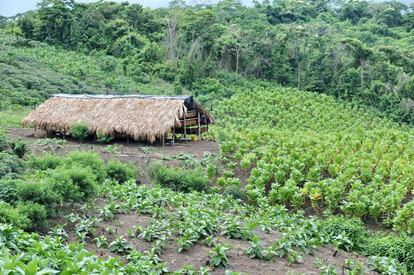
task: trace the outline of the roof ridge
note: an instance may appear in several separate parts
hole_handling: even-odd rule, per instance
[[[124,95],[114,95],[94,94],[54,94],[51,96],[56,97],[72,98],[85,99],[106,99],[127,98],[131,98],[148,99],[152,99],[181,100],[185,100],[194,96],[190,95],[175,96],[155,95],[138,95],[134,94]]]

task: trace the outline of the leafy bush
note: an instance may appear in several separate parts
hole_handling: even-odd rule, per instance
[[[0,133],[0,152],[4,150],[8,147],[8,143],[7,143],[5,135],[1,132]]]
[[[14,177],[18,174],[23,172],[24,170],[24,165],[23,163],[17,156],[3,152],[0,152],[0,178],[1,178],[5,176]]]
[[[24,156],[28,151],[27,144],[24,142],[20,140],[18,140],[10,143],[12,149],[14,154],[18,156],[19,158],[23,158]]]
[[[352,219],[345,218],[345,217],[338,216],[336,217],[331,217],[321,222],[322,234],[325,234],[328,240],[339,248],[349,251],[356,251],[360,252],[364,246],[367,241],[367,233],[364,227],[362,222],[360,220]]]
[[[99,132],[95,135],[97,136],[97,141],[100,143],[109,143],[112,139],[113,141],[113,137],[110,136]]]
[[[78,122],[74,124],[73,124],[70,129],[70,133],[72,136],[74,138],[78,140],[84,140],[88,137],[89,133],[89,129],[87,124],[83,122]]]
[[[218,178],[217,183],[221,186],[226,186],[230,187],[230,186],[234,187],[238,187],[242,184],[241,183],[240,179],[239,179],[235,177],[231,176],[232,177],[222,177]]]
[[[219,243],[212,249],[214,250],[209,251],[210,259],[208,260],[208,264],[213,267],[226,267],[228,264],[228,259],[227,252],[231,249]]]
[[[123,163],[119,161],[109,161],[107,165],[107,173],[108,177],[118,182],[118,183],[122,183],[128,180],[137,178],[137,172],[136,168],[132,165],[127,163]]]
[[[19,209],[14,207],[6,202],[0,201],[0,223],[8,223],[21,228],[25,229],[30,227],[31,225],[30,219],[19,211]]]
[[[34,169],[43,171],[49,169],[54,169],[60,165],[62,164],[63,160],[61,157],[50,154],[45,154],[45,155],[37,157],[32,157],[28,162],[29,166]]]
[[[28,201],[40,204],[52,209],[58,204],[63,201],[63,197],[58,193],[53,190],[53,186],[50,182],[42,181],[35,182],[25,181],[20,181],[17,186],[17,192],[18,196],[21,201]]]
[[[398,237],[393,235],[390,235],[385,237],[381,235],[374,235],[365,246],[364,249],[363,254],[368,255],[386,256],[387,257],[393,258],[406,265],[406,266],[410,272],[414,272],[414,239],[407,236],[402,236]]]
[[[4,201],[10,203],[15,203],[18,199],[17,186],[17,182],[18,180],[7,178],[5,178],[0,180],[0,201]]]
[[[407,236],[401,236],[389,235],[385,237],[381,234],[371,235],[366,231],[361,221],[353,219],[349,219],[344,217],[333,217],[321,222],[322,233],[325,234],[329,241],[335,244],[336,243],[339,248],[358,252],[368,256],[381,256],[393,258],[397,260],[408,268],[409,271],[414,271],[414,238]]]
[[[232,196],[233,198],[242,200],[243,201],[247,201],[247,195],[245,190],[240,187],[234,186],[229,186],[225,188],[224,193],[226,195]]]
[[[394,219],[394,225],[396,229],[407,232],[407,233],[412,234],[414,235],[414,200],[412,200],[404,205],[400,210],[398,210],[396,215]]]
[[[163,186],[168,187],[176,191],[189,192],[193,190],[198,191],[209,191],[209,182],[208,178],[201,174],[199,171],[195,170],[179,168],[171,168],[167,167],[160,163],[154,163],[150,168],[150,174],[153,179],[159,184]]]
[[[53,190],[65,199],[65,201],[72,202],[81,201],[86,200],[93,197],[97,195],[97,179],[96,175],[92,169],[88,167],[84,167],[75,164],[70,166],[66,165],[65,166],[61,166],[51,172],[51,176],[53,180]]]
[[[394,259],[393,258],[376,256],[372,256],[369,263],[373,270],[379,273],[380,274],[407,274],[407,272],[406,268]]]
[[[102,183],[106,177],[106,173],[105,164],[101,157],[97,153],[85,151],[74,151],[69,153],[66,158],[64,164],[69,166],[76,165],[92,169],[93,173],[96,175],[96,179],[98,183]]]
[[[30,228],[33,229],[38,229],[42,227],[47,217],[47,211],[45,206],[36,203],[28,202],[24,202],[26,203],[18,204],[17,208],[20,214],[24,216],[29,218],[31,222],[31,224]]]

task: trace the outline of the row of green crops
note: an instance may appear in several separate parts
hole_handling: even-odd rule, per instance
[[[377,117],[371,112],[362,110],[355,106],[338,103],[332,97],[283,88],[257,89],[253,91],[242,91],[223,103],[215,112],[221,123],[220,128],[221,154],[231,163],[235,163],[243,170],[249,172],[246,189],[250,200],[255,201],[258,197],[267,196],[272,204],[283,204],[291,208],[298,209],[309,206],[316,212],[340,213],[365,219],[380,220],[400,231],[414,233],[414,202],[411,198],[414,190],[414,133],[411,129]]]
[[[172,242],[176,243],[178,253],[189,252],[194,245],[202,245],[211,248],[205,265],[199,269],[197,274],[206,274],[214,268],[227,266],[231,260],[227,255],[232,248],[222,244],[224,238],[236,239],[251,242],[244,252],[251,258],[266,261],[284,257],[289,263],[301,263],[304,258],[320,246],[330,244],[337,249],[356,252],[370,256],[369,268],[386,274],[386,268],[395,269],[396,274],[406,274],[406,268],[413,270],[412,260],[414,256],[412,241],[389,235],[388,240],[382,235],[370,235],[359,221],[336,217],[322,221],[299,214],[291,214],[282,206],[272,206],[265,200],[260,200],[257,207],[242,204],[233,198],[216,194],[208,194],[195,192],[181,193],[157,186],[136,185],[134,181],[128,181],[120,185],[110,181],[105,181],[100,192],[106,203],[96,205],[86,204],[76,213],[67,215],[68,230],[74,230],[78,241],[101,250],[108,251],[124,259],[125,265],[118,267],[128,273],[151,274],[162,274],[169,270],[164,258],[164,252]],[[127,229],[127,234],[117,235],[117,229],[110,225],[117,224],[117,216],[122,214],[152,217],[147,225],[139,224],[139,219]],[[58,226],[50,232],[51,238],[69,239],[63,226]],[[266,234],[281,233],[280,237],[265,245],[259,236],[260,231]],[[135,239],[142,239],[150,245],[146,249],[135,245]],[[185,268],[195,272],[194,267],[186,266]],[[181,269],[174,274],[184,274]],[[66,266],[62,266],[59,270],[65,270]],[[104,222],[105,231],[101,230]],[[52,262],[45,265],[51,267]],[[364,267],[365,272],[370,269]]]
[[[99,197],[104,198],[105,204],[96,204],[86,203],[76,213],[67,215],[68,230],[74,230],[78,243],[71,243],[63,225],[59,225],[43,237],[36,234],[25,233],[9,226],[0,226],[0,243],[3,248],[0,260],[0,270],[21,270],[27,273],[42,272],[46,274],[62,271],[66,274],[79,273],[94,273],[161,274],[168,270],[162,259],[167,243],[173,241],[178,245],[179,253],[190,249],[197,244],[211,247],[207,265],[199,270],[200,274],[205,274],[213,268],[229,265],[227,255],[229,249],[220,243],[220,236],[251,242],[245,252],[249,257],[267,261],[276,258],[285,258],[290,262],[301,262],[302,258],[321,245],[331,244],[338,249],[357,252],[368,256],[377,255],[371,258],[371,268],[378,271],[394,268],[398,274],[406,272],[405,268],[413,270],[413,242],[409,239],[398,238],[392,235],[385,239],[383,235],[371,235],[365,230],[360,222],[337,217],[323,221],[300,214],[292,214],[282,206],[269,204],[266,199],[258,199],[255,206],[243,204],[238,200],[218,194],[208,194],[195,192],[181,193],[157,186],[153,187],[136,184],[135,180],[128,180],[120,184],[106,179],[99,187]],[[117,230],[105,225],[105,234],[99,231],[99,224],[114,221],[122,214],[137,214],[151,217],[151,222],[145,226],[137,224],[129,227],[126,235],[113,236]],[[121,261],[115,258],[100,259],[84,249],[84,244],[92,245],[100,249],[105,249],[125,260]],[[47,171],[60,163],[48,157],[44,157],[32,162],[31,166],[40,171]],[[267,233],[281,232],[281,237],[268,245],[264,245],[257,234],[258,230]],[[151,244],[149,250],[141,251],[133,243],[133,238],[140,238]],[[186,269],[193,269],[187,265]]]

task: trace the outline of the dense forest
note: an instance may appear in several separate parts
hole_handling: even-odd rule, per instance
[[[188,5],[183,1],[172,1],[169,8],[148,9],[136,4],[105,2],[83,4],[70,0],[42,0],[36,10],[1,20],[2,33],[19,37],[9,45],[26,48],[39,47],[32,40],[43,42],[60,49],[76,51],[76,55],[87,55],[99,58],[98,70],[102,73],[114,76],[104,80],[97,91],[124,92],[145,92],[141,85],[161,81],[174,93],[188,93],[187,88],[204,101],[231,95],[234,87],[247,85],[245,79],[254,79],[310,91],[329,94],[341,99],[353,101],[372,107],[399,122],[414,123],[414,7],[395,1],[378,2],[313,0],[309,1],[269,1],[257,2],[251,7],[246,7],[236,0],[226,0],[214,5]],[[80,82],[90,73],[86,67],[71,73],[71,77]],[[21,62],[10,56],[1,56],[1,62],[10,65]],[[44,59],[51,58],[57,50],[43,50]],[[72,92],[85,92],[95,88],[75,88]],[[14,90],[31,90],[36,88],[24,86]],[[126,78],[130,85],[121,85]],[[0,90],[8,83],[0,83]]]

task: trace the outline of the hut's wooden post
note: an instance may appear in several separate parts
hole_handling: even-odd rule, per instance
[[[174,124],[173,131],[172,140],[172,144],[175,145],[175,126]]]
[[[165,137],[163,134],[161,138],[162,138],[162,147],[166,146],[165,145]]]
[[[198,116],[198,137],[199,143],[201,140],[201,134],[200,119],[200,114],[201,113],[197,112]]]
[[[184,113],[184,136],[185,142],[187,142],[187,138],[186,123],[186,113]]]

